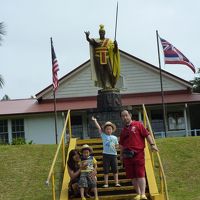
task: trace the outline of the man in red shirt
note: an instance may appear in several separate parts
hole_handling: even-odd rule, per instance
[[[145,160],[144,155],[145,141],[145,137],[151,146],[152,150],[157,151],[158,151],[157,147],[156,146],[153,142],[152,138],[148,131],[145,128],[141,122],[137,121],[131,119],[131,114],[128,110],[123,110],[121,113],[121,118],[125,125],[121,132],[119,144],[120,144],[120,158],[122,163],[124,164],[127,178],[132,179],[132,183],[137,193],[136,197],[134,197],[134,200],[139,200],[143,199],[143,200],[147,199],[145,192],[146,183],[145,174]]]

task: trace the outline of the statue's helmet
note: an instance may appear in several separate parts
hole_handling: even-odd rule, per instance
[[[100,24],[99,27],[99,32],[104,32],[105,33],[104,25],[102,24]]]

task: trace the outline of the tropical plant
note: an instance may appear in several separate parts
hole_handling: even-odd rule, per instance
[[[10,100],[10,97],[6,94],[5,94],[2,99],[3,100],[1,101]]]
[[[5,34],[5,28],[4,30],[5,27],[3,22],[0,22],[0,45],[1,43],[3,34],[4,36]]]
[[[4,27],[5,27],[3,23],[4,22],[0,22],[0,44],[1,46],[2,36],[6,34],[5,33]],[[2,75],[0,75],[0,87],[1,89],[4,84],[4,81]]]
[[[26,142],[25,138],[19,137],[18,138],[14,138],[12,141],[12,145],[21,145],[26,144]]]
[[[4,81],[2,75],[0,73],[0,88],[2,88],[4,84]]]
[[[190,81],[193,85],[193,92],[195,92],[200,93],[200,69],[199,67],[197,74],[198,72],[198,77],[195,77],[194,80]]]

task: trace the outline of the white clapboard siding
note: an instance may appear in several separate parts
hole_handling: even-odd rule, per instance
[[[155,92],[159,92],[160,90],[160,78],[159,71],[158,71],[146,66],[145,64],[138,62],[134,62],[134,60],[131,60],[124,57],[121,57],[121,73],[124,78],[124,88],[126,88],[120,92],[123,93],[136,93]],[[187,87],[179,82],[169,78],[170,77],[163,76],[163,87],[164,91],[185,90],[187,89]]]
[[[82,68],[78,73],[74,73],[71,77],[66,79],[61,83],[60,84],[56,94],[57,99],[58,98],[65,98],[76,97],[89,96],[93,96],[97,95],[97,92],[99,88],[95,87],[93,81],[91,80],[91,76],[90,63],[89,63],[82,67]],[[52,92],[50,92],[43,96],[43,99],[48,99],[53,98]]]
[[[160,79],[159,70],[156,68],[151,66],[147,63],[141,61],[129,56],[125,55],[121,52],[121,75],[123,78],[124,85],[121,89],[121,93],[124,94],[133,93],[160,92]],[[56,98],[84,97],[91,96],[96,96],[98,91],[100,88],[94,87],[94,83],[91,79],[91,74],[90,63],[88,62],[76,71],[76,70],[60,82],[60,85],[57,91]],[[181,81],[173,76],[168,75],[164,74],[163,77],[163,85],[164,91],[168,91],[187,90],[188,85],[182,81]],[[43,95],[42,99],[49,99],[53,98],[52,91],[50,91]]]

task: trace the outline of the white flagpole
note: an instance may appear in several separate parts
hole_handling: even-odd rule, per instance
[[[158,56],[159,64],[160,74],[160,78],[161,94],[162,103],[163,113],[163,121],[164,129],[165,137],[167,136],[167,132],[166,117],[166,112],[164,100],[164,92],[163,87],[162,72],[161,66],[160,55],[159,41],[159,37],[157,29],[156,32],[157,42]]]

